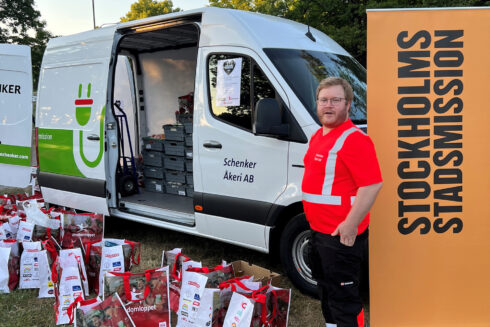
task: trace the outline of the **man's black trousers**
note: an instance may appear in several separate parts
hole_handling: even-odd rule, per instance
[[[333,323],[340,327],[363,327],[358,325],[358,316],[362,310],[362,303],[359,292],[359,283],[362,261],[366,259],[368,240],[368,230],[357,236],[354,245],[350,247],[341,244],[339,236],[333,236],[311,230],[311,240],[312,244],[310,261],[313,277],[318,283],[323,315],[327,323]]]

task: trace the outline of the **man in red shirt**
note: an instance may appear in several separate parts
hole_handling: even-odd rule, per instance
[[[369,211],[382,185],[382,179],[373,143],[367,135],[350,121],[349,113],[353,97],[353,90],[348,82],[339,77],[330,77],[321,81],[317,89],[317,113],[322,126],[311,138],[308,150],[304,158],[305,171],[302,186],[304,211],[312,231],[311,267],[313,276],[318,282],[323,313],[328,327],[362,327],[364,323],[362,304],[359,294],[359,278],[362,262],[367,249],[369,217]]]

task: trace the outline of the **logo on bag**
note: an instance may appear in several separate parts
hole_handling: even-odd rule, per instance
[[[245,308],[246,310],[247,304],[246,302],[242,302],[241,306],[244,310]]]
[[[81,291],[81,286],[79,285],[74,285],[72,288],[72,289],[74,292],[77,291]]]
[[[194,299],[200,301],[200,297],[199,294],[196,293],[194,296]]]
[[[193,305],[198,307],[199,305],[200,307],[200,302],[196,301],[195,302],[194,300]]]
[[[151,311],[156,310],[156,305],[151,305],[153,306],[144,306],[130,307],[126,308],[128,312],[128,313],[143,312],[147,312]]]
[[[200,285],[197,283],[193,281],[189,281],[188,284],[189,285],[191,285],[197,288],[200,288]]]
[[[96,236],[94,233],[76,233],[71,236],[76,237],[87,237],[92,238]]]

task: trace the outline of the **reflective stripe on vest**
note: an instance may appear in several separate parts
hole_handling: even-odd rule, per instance
[[[344,144],[347,137],[354,132],[359,131],[356,127],[351,127],[343,132],[337,139],[333,147],[329,151],[325,167],[325,175],[323,184],[322,189],[322,195],[316,194],[303,193],[303,200],[308,202],[320,204],[335,205],[341,205],[341,196],[336,196],[332,195],[332,187],[334,180],[335,176],[335,172],[337,157],[337,152],[341,150],[341,149]],[[351,204],[352,205],[355,199],[355,196],[350,196]]]

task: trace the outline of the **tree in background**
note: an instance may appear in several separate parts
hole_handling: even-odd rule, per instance
[[[38,78],[43,54],[48,41],[53,35],[45,29],[47,23],[41,20],[41,13],[34,8],[34,0],[0,0],[0,43],[5,43],[27,45],[31,47],[32,66],[33,74],[33,83],[34,89],[37,89]]]
[[[175,12],[181,11],[181,8],[173,8],[173,2],[170,0],[157,1],[155,0],[139,0],[132,4],[129,12],[124,16],[126,17],[121,17],[121,22],[125,22],[144,18],[154,16]]]
[[[328,35],[337,42],[362,64],[366,67],[366,49],[367,21],[366,10],[380,8],[413,8],[448,7],[489,6],[490,1],[478,0],[357,0],[237,0],[209,0],[210,6],[251,11],[282,17],[312,26]]]

